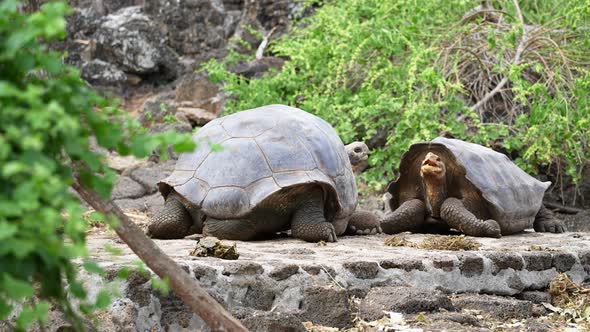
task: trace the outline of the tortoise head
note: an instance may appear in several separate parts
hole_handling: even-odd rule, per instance
[[[426,178],[434,180],[441,180],[445,178],[446,172],[446,167],[444,163],[439,156],[432,152],[428,152],[425,157],[421,164],[420,173],[422,178]]]
[[[425,191],[424,196],[425,202],[432,217],[438,218],[442,204],[447,197],[446,186],[446,167],[443,161],[436,153],[428,152],[421,163],[420,172]]]
[[[362,142],[353,142],[353,143],[346,145],[345,148],[349,158],[354,174],[358,170],[362,171],[367,165],[369,150],[368,146]]]

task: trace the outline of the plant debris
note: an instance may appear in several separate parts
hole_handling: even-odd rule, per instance
[[[236,244],[231,245],[227,245],[218,239],[214,237],[205,237],[198,240],[195,248],[190,254],[191,256],[200,257],[214,257],[222,259],[231,260],[237,260],[239,257]]]
[[[308,322],[303,322],[303,325],[305,329],[309,332],[338,332],[339,330],[338,328],[328,327],[319,325],[315,325],[310,321],[306,321]]]
[[[526,250],[529,251],[556,251],[553,249],[538,245],[532,245]]]
[[[468,238],[463,235],[452,235],[446,236],[436,235],[432,235],[427,237],[418,244],[418,248],[423,249],[448,250],[458,251],[461,250],[477,250],[481,247],[480,243],[470,238]]]
[[[549,291],[552,297],[552,305],[546,305],[545,307],[562,317],[568,322],[590,324],[590,288],[584,288],[580,285],[574,282],[564,273],[560,273],[550,282]]]
[[[417,245],[416,244],[412,242],[407,240],[403,235],[395,235],[388,238],[384,241],[385,246],[398,247],[417,247]]]
[[[317,241],[317,246],[327,246],[327,242],[326,242],[322,240],[321,239],[318,243]]]

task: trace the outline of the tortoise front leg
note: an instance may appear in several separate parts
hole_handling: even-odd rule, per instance
[[[147,228],[147,236],[158,239],[179,239],[198,232],[194,225],[193,220],[189,211],[181,201],[172,193],[167,198],[164,205],[164,208],[156,213],[154,217],[149,222]]]
[[[555,218],[552,212],[543,205],[542,205],[536,216],[534,221],[533,226],[536,232],[541,232],[562,233],[567,231],[565,224],[560,220]]]
[[[369,211],[365,210],[358,210],[349,218],[346,233],[353,235],[364,235],[381,233],[382,231],[380,224],[380,222],[375,214]]]
[[[481,237],[488,237],[501,238],[501,230],[499,224],[494,220],[490,219],[485,221],[478,218],[465,207],[462,201],[456,198],[447,198],[441,206],[440,214],[441,218],[445,221],[452,227],[467,235]]]
[[[425,223],[426,209],[424,202],[418,199],[412,199],[403,203],[394,211],[388,214],[381,222],[381,227],[384,233],[389,234],[394,234],[417,229]]]
[[[310,242],[317,242],[321,241],[332,242],[336,242],[337,238],[334,227],[331,223],[327,222],[324,215],[324,211],[323,192],[321,188],[315,188],[306,197],[302,199],[298,207],[293,214],[291,222],[291,232],[294,237]]]

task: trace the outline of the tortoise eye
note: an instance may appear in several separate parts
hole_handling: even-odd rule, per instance
[[[437,157],[436,161],[437,159],[437,161],[441,161],[440,157]]]
[[[359,147],[358,147],[354,149],[354,152],[359,153],[363,152],[361,151],[363,150]]]

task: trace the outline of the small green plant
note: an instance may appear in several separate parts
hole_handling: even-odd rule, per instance
[[[165,123],[172,124],[178,121],[175,115],[170,113],[171,114],[166,114],[163,118],[163,120]]]
[[[25,331],[33,322],[46,323],[49,306],[53,306],[64,312],[76,330],[85,330],[78,314],[89,314],[109,304],[108,292],[102,292],[91,302],[87,297],[87,293],[77,276],[79,267],[73,260],[83,258],[83,267],[90,273],[102,273],[100,267],[87,259],[85,232],[88,225],[79,202],[69,190],[74,172],[85,186],[99,192],[104,198],[109,196],[116,173],[106,166],[105,157],[94,148],[94,141],[100,147],[116,151],[122,155],[146,156],[154,149],[164,152],[166,146],[172,145],[179,150],[191,150],[195,146],[189,137],[175,134],[149,135],[137,122],[125,117],[115,106],[92,92],[76,70],[63,64],[61,55],[50,50],[46,43],[64,37],[65,15],[69,10],[65,2],[55,1],[46,3],[36,12],[29,14],[18,11],[19,1],[5,0],[0,3],[0,108],[2,117],[0,131],[0,320],[5,320],[12,314],[16,315],[16,331]],[[95,215],[92,220],[106,220]]]

